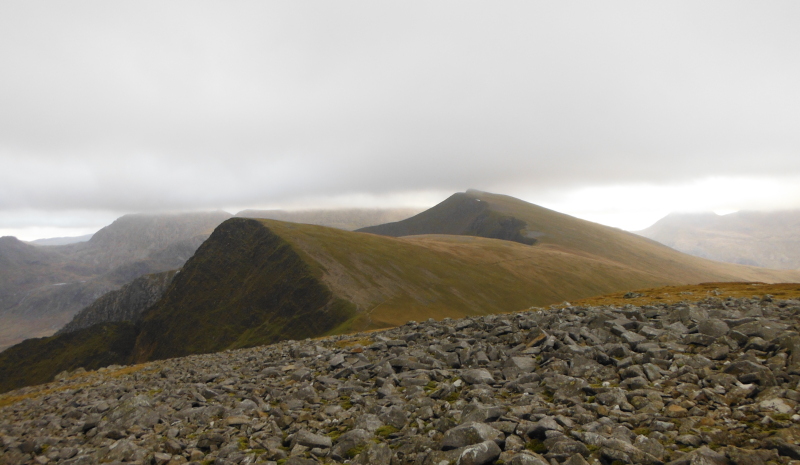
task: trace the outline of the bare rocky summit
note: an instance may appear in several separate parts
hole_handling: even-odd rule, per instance
[[[385,331],[300,341],[286,341],[267,346],[166,360],[128,367],[112,366],[97,371],[64,373],[54,383],[21,389],[0,397],[0,464],[84,464],[105,463],[165,464],[336,463],[373,464],[494,464],[537,465],[603,463],[745,464],[800,463],[800,413],[800,334],[797,320],[800,300],[773,301],[769,296],[762,299],[709,298],[700,302],[643,306],[549,308],[519,313],[408,324]]]

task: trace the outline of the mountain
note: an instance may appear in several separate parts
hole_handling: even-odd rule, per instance
[[[539,232],[525,230],[526,223],[513,215],[504,213],[493,207],[493,204],[477,197],[486,194],[471,190],[465,193],[457,193],[430,209],[402,221],[362,228],[357,231],[395,237],[429,234],[466,235],[508,240],[531,245],[535,243]]]
[[[502,236],[519,241],[455,234],[422,234],[394,237],[263,219],[232,218],[219,225],[170,283],[162,297],[143,313],[133,329],[130,323],[103,323],[104,343],[114,347],[116,363],[132,363],[260,345],[287,339],[300,339],[401,325],[407,322],[501,313],[615,292],[675,284],[733,281],[800,282],[800,272],[771,270],[714,262],[686,255],[637,235],[580,220],[509,197],[472,191],[457,194],[432,209],[438,215],[423,213],[391,228],[404,232],[422,232],[444,227],[449,232],[474,232]],[[44,360],[51,349],[76,354],[69,364],[92,363],[91,355],[99,351],[90,326],[79,339],[72,333],[26,342],[26,349],[11,348],[15,363],[8,365],[0,359],[0,375],[11,368],[37,367],[37,376],[67,369],[56,353]],[[437,220],[439,214],[449,219],[449,223]],[[425,218],[433,218],[432,226],[426,226]],[[127,347],[130,351],[120,355],[119,350]]]
[[[682,214],[673,213],[660,220],[650,227],[636,233],[688,254],[719,261],[778,269],[800,269],[800,210],[767,212],[743,211],[722,216],[711,213]]]
[[[380,224],[402,220],[420,212],[419,209],[406,208],[380,209],[354,208],[350,209],[325,209],[294,211],[274,210],[247,210],[237,213],[236,217],[271,219],[289,222],[311,224],[347,230],[352,230]]]
[[[528,244],[535,239],[534,247],[557,250],[616,263],[663,281],[691,283],[707,280],[734,281],[738,280],[753,281],[797,280],[794,276],[752,267],[735,267],[702,259],[681,253],[638,235],[569,216],[507,196],[471,190],[464,193],[458,193],[427,211],[403,221],[362,229],[358,231],[391,236],[402,236],[428,234],[458,234],[472,236],[498,237]]]
[[[40,246],[49,246],[66,245],[76,243],[85,242],[91,239],[94,234],[88,234],[86,235],[69,237],[65,237],[47,238],[34,240],[29,242],[30,244]]]
[[[72,316],[108,292],[112,291],[140,276],[180,268],[217,226],[232,215],[224,212],[154,215],[126,215],[96,233],[89,241],[67,245],[41,247],[24,243],[12,237],[0,237],[0,349],[30,337],[40,337],[52,334],[69,321]]]

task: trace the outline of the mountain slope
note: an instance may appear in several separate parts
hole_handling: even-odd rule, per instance
[[[96,233],[89,241],[70,245],[41,247],[26,244],[12,237],[0,238],[0,350],[26,338],[50,335],[65,324],[78,312],[103,295],[140,276],[180,268],[219,223],[232,216],[223,212],[155,215],[126,215]]]
[[[513,216],[500,213],[492,208],[490,203],[475,197],[476,190],[465,193],[456,193],[441,203],[410,218],[401,221],[359,229],[357,231],[396,237],[426,234],[466,235],[509,240],[526,244],[536,243],[535,234],[523,234],[524,223]]]
[[[134,357],[136,361],[164,358],[194,353],[201,353],[261,344],[283,339],[312,337],[326,332],[349,318],[353,307],[337,297],[312,275],[309,265],[287,243],[257,220],[235,218],[224,222],[202,246],[176,277],[164,297],[143,316],[142,330],[138,338]]]
[[[636,233],[657,241],[682,252],[697,256],[726,262],[780,269],[800,269],[800,210],[771,212],[739,212],[721,216],[713,213],[683,214],[673,213],[660,220],[650,227]]]
[[[658,286],[716,281],[800,281],[799,272],[769,270],[719,263],[685,255],[639,236],[573,218],[507,197],[474,192],[458,195],[489,204],[489,217],[498,225],[513,224],[519,236],[538,239],[534,245],[467,235],[418,235],[399,238],[270,220],[231,218],[220,225],[178,273],[160,300],[145,312],[135,331],[135,342],[127,356],[128,363],[266,344],[285,339],[295,339],[399,325],[406,322],[506,312],[610,293]],[[468,231],[486,231],[472,224],[486,212],[467,208],[463,216],[451,212],[452,221]],[[80,339],[64,345],[57,338],[39,340],[40,345],[81,354],[92,353],[94,346],[82,348]],[[120,336],[108,339],[118,347],[129,347],[130,335],[124,326],[112,326]],[[40,357],[48,351],[29,341],[28,352]],[[42,366],[40,359],[30,359],[30,366]],[[25,367],[18,359],[14,367]],[[0,376],[5,368],[0,362]]]
[[[535,207],[532,214],[514,216],[508,224],[534,225],[539,241],[536,246],[473,236],[427,235],[396,238],[269,220],[232,219],[222,224],[189,262],[162,299],[145,315],[143,330],[137,342],[136,361],[273,342],[277,340],[404,324],[408,320],[496,313],[628,289],[707,281],[800,281],[800,274],[722,264],[687,256],[641,237]],[[485,194],[493,215],[501,226],[511,208],[499,210],[492,196],[521,211],[530,206],[515,199]],[[559,228],[574,227],[565,240],[556,236]],[[568,250],[569,241],[582,245]],[[532,231],[518,230],[524,238]],[[561,221],[555,227],[545,222]]]
[[[479,228],[488,222],[480,220],[488,216],[491,220],[490,225],[515,224],[514,229],[510,231],[516,238],[535,239],[534,248],[545,248],[610,261],[656,278],[674,283],[694,283],[706,280],[735,281],[766,281],[797,280],[797,274],[784,274],[780,272],[751,267],[741,267],[709,261],[681,253],[638,235],[576,218],[516,199],[512,197],[470,190],[465,193],[458,193],[427,211],[401,222],[362,229],[358,231],[394,236],[438,233],[471,235],[483,235]],[[442,222],[440,218],[452,218],[453,221]],[[494,225],[490,230],[494,233],[499,228]],[[506,239],[515,240],[506,234]]]
[[[0,353],[0,393],[23,386],[48,382],[57,374],[66,370],[72,371],[80,367],[91,370],[114,364],[123,364],[128,362],[137,331],[131,323],[104,323],[66,334],[42,338],[28,339]]]

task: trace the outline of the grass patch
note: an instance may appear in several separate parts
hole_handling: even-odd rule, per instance
[[[543,443],[543,442],[538,439],[533,439],[526,444],[526,449],[536,453],[544,453],[547,451],[547,447]]]
[[[385,439],[386,438],[390,435],[399,431],[398,429],[390,425],[384,425],[380,427],[375,431],[376,435]]]
[[[336,341],[335,345],[338,347],[343,349],[355,346],[361,346],[365,347],[371,345],[374,341],[370,338],[360,338],[356,339],[347,339]]]
[[[360,445],[350,449],[345,452],[346,457],[350,459],[354,458],[366,449],[366,444],[362,445]]]

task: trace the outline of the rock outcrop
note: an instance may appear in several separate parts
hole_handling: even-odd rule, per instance
[[[72,332],[101,323],[112,322],[137,322],[144,311],[158,301],[164,293],[177,272],[172,270],[166,272],[147,275],[137,278],[118,290],[109,292],[81,311],[66,325],[56,333],[57,335]]]
[[[12,392],[0,398],[0,464],[85,464],[105,462],[146,464],[211,463],[217,464],[280,463],[287,465],[326,463],[381,464],[610,464],[614,463],[735,464],[792,463],[800,457],[800,390],[800,334],[798,324],[800,301],[766,299],[707,299],[701,302],[637,307],[567,307],[453,320],[413,322],[391,330],[302,341],[286,341],[268,346],[153,362],[129,367],[114,366],[87,373],[82,370],[62,374],[55,383]]]

